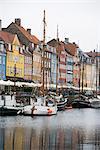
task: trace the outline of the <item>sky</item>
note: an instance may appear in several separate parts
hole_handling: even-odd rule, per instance
[[[48,41],[54,38],[57,38],[57,24],[58,26],[59,39],[63,42],[65,38],[69,38],[69,42],[74,42],[79,45],[80,48],[84,51],[91,51],[95,49],[99,51],[100,47],[100,4],[99,0],[0,0],[0,18],[2,21],[2,27],[6,27],[12,22],[14,22],[15,18],[21,18],[21,24],[25,29],[30,28],[32,29],[32,34],[36,36],[41,40],[43,39],[43,12],[45,9],[46,13],[46,25],[47,23],[46,30],[46,41]]]

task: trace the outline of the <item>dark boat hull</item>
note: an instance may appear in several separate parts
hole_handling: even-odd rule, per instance
[[[18,115],[18,114],[20,110],[16,109],[9,108],[5,107],[1,107],[0,110],[0,116],[14,116]]]
[[[61,102],[57,103],[57,107],[58,111],[60,111],[65,110],[67,103],[67,101],[63,101],[65,102]]]
[[[79,101],[75,101],[73,102],[72,103],[72,108],[91,108],[91,106],[89,102]]]

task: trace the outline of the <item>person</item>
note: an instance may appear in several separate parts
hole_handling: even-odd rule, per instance
[[[3,91],[0,93],[3,95],[6,93]]]

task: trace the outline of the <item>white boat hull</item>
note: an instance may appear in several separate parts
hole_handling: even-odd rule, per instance
[[[57,114],[57,106],[51,106],[53,107],[45,106],[34,106],[30,105],[28,106],[24,106],[23,113],[25,115],[36,115],[43,116],[48,115],[46,116],[55,115]]]

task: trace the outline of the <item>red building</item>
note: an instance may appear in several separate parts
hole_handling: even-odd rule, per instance
[[[62,88],[63,85],[66,85],[66,54],[64,46],[64,43],[60,42],[59,43],[58,49],[59,51],[59,84]]]

